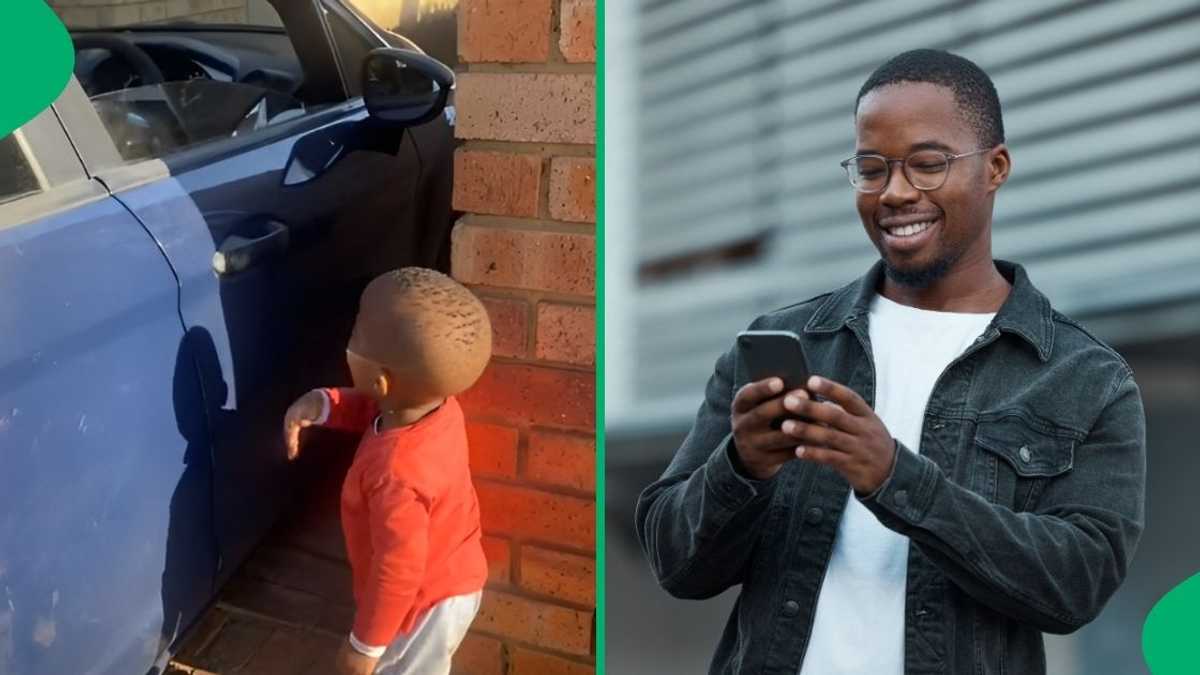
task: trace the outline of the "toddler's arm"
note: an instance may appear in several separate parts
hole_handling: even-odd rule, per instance
[[[373,398],[352,388],[328,388],[316,390],[324,396],[325,413],[317,424],[334,429],[356,432],[365,432],[379,414],[378,404]]]
[[[289,461],[299,455],[299,438],[301,430],[310,426],[319,425],[341,430],[364,432],[378,413],[377,404],[371,397],[348,388],[316,389],[308,392],[296,400],[289,408],[285,416],[284,435]]]
[[[410,610],[424,576],[428,545],[429,514],[427,500],[392,477],[383,479],[369,495],[370,533],[373,552],[370,574],[364,595],[358,604],[350,643],[363,654],[378,656],[395,637],[405,617]]]

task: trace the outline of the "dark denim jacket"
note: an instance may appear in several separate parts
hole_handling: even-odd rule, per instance
[[[1145,443],[1143,406],[1130,369],[1118,354],[1052,308],[1018,265],[996,261],[997,268],[1013,283],[1012,292],[980,339],[948,366],[935,385],[926,409],[919,455],[900,445],[892,477],[863,503],[887,527],[910,538],[905,609],[905,673],[1036,675],[1046,671],[1042,632],[1070,633],[1094,619],[1125,577],[1144,524]],[[748,480],[731,462],[730,402],[743,381],[732,350],[719,358],[694,426],[662,477],[640,495],[636,515],[638,535],[660,584],[675,597],[704,599],[740,584],[740,595],[714,655],[710,673],[797,674],[806,650],[818,595],[850,486],[832,469],[794,460],[769,481]],[[865,277],[843,289],[757,318],[751,328],[797,331],[813,372],[847,384],[873,405],[876,384],[867,324],[868,303],[883,274],[879,263]]]

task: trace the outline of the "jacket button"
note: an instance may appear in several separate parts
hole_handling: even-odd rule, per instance
[[[817,507],[812,507],[807,510],[805,514],[805,521],[812,525],[820,522],[823,517],[823,510]]]
[[[1031,452],[1027,446],[1021,446],[1018,452],[1020,457],[1022,461],[1028,463],[1031,459]]]
[[[908,501],[908,495],[906,490],[899,490],[894,494],[893,499],[894,504],[901,507],[907,505]]]
[[[788,617],[793,617],[797,615],[799,611],[799,603],[793,600],[789,600],[784,603],[782,613]]]

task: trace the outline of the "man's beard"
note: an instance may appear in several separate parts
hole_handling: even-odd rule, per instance
[[[930,264],[918,269],[899,269],[895,267],[884,256],[885,273],[889,279],[901,285],[913,288],[927,288],[941,279],[947,274],[960,256],[952,253],[938,258]]]

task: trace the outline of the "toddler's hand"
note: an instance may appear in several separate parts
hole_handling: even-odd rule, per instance
[[[348,640],[342,643],[336,658],[336,669],[338,675],[371,675],[374,671],[379,659],[366,656],[353,649]]]
[[[284,423],[284,438],[289,461],[294,459],[299,455],[300,435],[301,429],[314,425],[321,415],[325,404],[324,394],[318,390],[313,390],[298,398],[289,408],[286,413]]]

